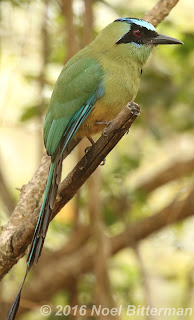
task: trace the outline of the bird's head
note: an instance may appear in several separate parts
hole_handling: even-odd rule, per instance
[[[156,30],[152,24],[144,20],[139,19],[135,18],[121,18],[116,20],[112,23],[107,26],[99,35],[96,40],[100,42],[103,41],[101,48],[103,50],[109,49],[116,54],[123,56],[132,56],[138,59],[141,63],[145,63],[153,47],[162,44],[184,44],[180,40],[164,35],[158,34]]]
[[[139,19],[135,18],[122,18],[115,20],[114,23],[117,22],[120,26],[117,28],[121,28],[121,23],[125,22],[129,25],[129,29],[127,33],[125,33],[120,37],[116,43],[117,44],[126,43],[130,43],[136,46],[147,45],[155,46],[161,44],[182,44],[184,43],[179,40],[165,35],[159,34],[156,31],[156,30],[152,24],[144,20]]]

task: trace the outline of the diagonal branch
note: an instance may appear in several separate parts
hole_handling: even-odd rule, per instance
[[[39,212],[38,204],[44,190],[50,159],[45,155],[42,160],[41,164],[31,181],[27,185],[22,187],[20,199],[14,211],[7,224],[2,229],[0,236],[0,277],[1,279],[19,259],[20,257],[24,255],[26,249],[31,240],[34,230]],[[130,108],[126,107],[113,122],[111,126],[107,130],[107,136],[102,136],[86,155],[72,171],[61,185],[59,191],[62,198],[58,198],[55,207],[54,216],[59,211],[61,207],[71,199],[76,192],[121,138],[139,114],[132,114]],[[179,0],[160,0],[156,5],[144,18],[156,26],[159,23],[165,18],[176,4]],[[119,123],[118,119],[122,120],[123,122]],[[76,146],[71,146],[71,150]],[[124,124],[126,128],[122,128]]]
[[[130,102],[111,123],[96,143],[91,148],[61,184],[59,188],[59,193],[53,213],[53,217],[57,214],[62,207],[70,200],[108,154],[125,134],[138,116],[140,110],[138,105],[132,102]],[[3,228],[0,239],[0,278],[2,278],[9,270],[24,254],[27,247],[31,240],[38,217],[39,213],[40,207],[36,208],[37,202],[36,194],[35,192],[33,202],[28,205],[32,207],[33,214],[27,214],[22,210],[19,212],[16,207],[16,210],[8,222]],[[43,160],[42,165],[38,170],[42,173],[36,173],[33,178],[36,182],[37,174],[41,185],[41,191],[46,179],[45,175],[48,171],[48,161],[46,155]],[[19,209],[23,209],[23,197],[25,197],[25,186],[19,201],[21,208]],[[36,185],[37,189],[36,192],[41,193],[38,187],[40,185]],[[32,183],[32,188],[35,186]]]
[[[146,14],[144,15],[144,19],[149,22],[153,24],[156,27],[160,22],[164,20],[167,15],[168,17],[168,15],[173,8],[179,1],[180,0],[159,0],[155,6]]]
[[[194,171],[194,155],[189,156],[185,156],[185,154],[184,153],[184,158],[176,158],[172,160],[174,161],[170,161],[160,169],[154,171],[152,167],[152,172],[148,170],[148,171],[141,175],[141,179],[137,180],[136,179],[135,189],[138,190],[148,193],[153,191],[158,188],[174,180],[180,179],[181,177],[186,176],[190,174]]]
[[[29,308],[26,302],[30,301],[33,306],[37,308],[44,302],[49,301],[53,295],[61,290],[71,288],[73,278],[81,276],[82,274],[94,269],[94,263],[97,252],[97,247],[87,240],[92,238],[91,229],[85,226],[81,226],[71,237],[67,243],[59,250],[46,255],[40,260],[39,266],[36,270],[36,278],[28,283],[24,289],[21,301],[21,307],[18,314],[24,313],[28,308],[31,309],[31,304]],[[134,248],[134,245],[136,245],[142,240],[165,227],[189,217],[193,216],[194,212],[194,189],[191,189],[188,193],[184,200],[176,200],[157,213],[151,216],[145,218],[128,226],[124,231],[112,237],[107,238],[110,256],[125,248],[130,247]],[[7,304],[5,307],[7,311]]]
[[[130,102],[111,123],[105,131],[104,131],[99,139],[91,148],[61,184],[59,188],[59,195],[60,199],[57,199],[53,213],[54,217],[59,211],[72,197],[99,165],[106,157],[128,130],[139,114],[139,108],[137,104]]]

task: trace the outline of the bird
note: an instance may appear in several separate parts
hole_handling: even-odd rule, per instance
[[[63,153],[73,141],[76,141],[86,136],[91,142],[93,135],[102,131],[106,126],[108,122],[112,121],[129,101],[133,101],[137,94],[143,67],[147,60],[153,48],[158,45],[173,44],[184,44],[180,40],[164,35],[158,33],[152,24],[142,19],[125,17],[117,19],[105,27],[91,43],[73,56],[65,65],[56,82],[45,119],[43,132],[46,151],[51,158],[51,162],[46,185],[42,204],[28,255],[26,272],[20,289],[6,316],[6,320],[14,320],[19,306],[22,289],[27,275],[33,264],[38,262],[51,218],[53,208],[55,201],[60,180],[62,167]]]

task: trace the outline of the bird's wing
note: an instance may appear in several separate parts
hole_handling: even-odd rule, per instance
[[[57,82],[52,96],[51,101],[45,121],[44,132],[44,139],[47,153],[53,157],[50,168],[44,197],[39,217],[34,234],[31,245],[27,261],[27,267],[23,282],[19,291],[6,316],[6,320],[14,320],[19,306],[22,289],[27,275],[34,261],[38,262],[50,220],[53,206],[53,199],[48,198],[55,198],[58,186],[57,177],[58,171],[61,171],[61,167],[62,157],[59,165],[56,165],[57,157],[61,156],[57,153],[59,144],[63,137],[63,149],[67,146],[69,141],[72,139],[82,122],[87,118],[96,102],[105,92],[103,85],[103,73],[101,68],[98,63],[94,60],[86,58],[79,59],[75,59],[71,60],[63,70]],[[55,196],[51,196],[53,190]]]
[[[65,147],[75,134],[81,124],[90,113],[97,99],[101,98],[104,93],[103,80],[103,70],[97,61],[93,59],[85,57],[82,58],[70,61],[64,69],[59,77],[55,86],[46,118],[44,128],[44,136],[45,146],[48,154],[52,156],[55,155],[61,140],[65,136]]]

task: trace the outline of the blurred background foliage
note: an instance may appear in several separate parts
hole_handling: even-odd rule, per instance
[[[93,200],[96,205],[103,231],[104,242],[98,246],[102,249],[106,244],[106,237],[118,234],[125,229],[126,225],[157,213],[173,201],[184,199],[193,185],[194,153],[194,115],[193,111],[194,93],[194,5],[192,1],[182,0],[156,29],[161,33],[176,37],[184,42],[185,46],[161,46],[155,49],[143,71],[140,89],[136,100],[141,106],[141,114],[128,135],[124,137],[107,158],[106,163],[96,174],[95,179],[84,186],[73,200],[63,209],[50,225],[42,260],[42,265],[47,256],[67,245],[72,232],[81,225],[89,226],[94,234],[95,218],[91,208]],[[42,124],[54,84],[65,62],[94,38],[104,26],[121,16],[134,16],[140,18],[156,4],[155,0],[142,1],[138,0],[40,0],[22,1],[0,0],[0,57],[1,61],[0,78],[0,212],[1,225],[5,224],[15,205],[19,196],[18,188],[29,181],[39,163],[44,151],[42,135]],[[59,291],[55,290],[47,302],[39,295],[39,303],[29,300],[21,299],[21,313],[19,319],[43,319],[39,311],[41,304],[62,305],[88,304],[88,306],[100,302],[100,295],[106,294],[111,305],[149,305],[157,307],[194,307],[194,282],[193,278],[194,260],[194,221],[192,217],[151,235],[133,247],[121,250],[111,258],[105,257],[105,262],[103,278],[107,280],[103,294],[98,287],[102,270],[93,270],[75,278],[70,286]],[[2,310],[5,310],[13,298],[22,280],[25,268],[25,257],[14,267],[0,284],[0,299],[2,303]],[[80,147],[64,162],[64,178],[83,152]],[[27,285],[36,280],[36,269],[41,268],[41,263],[33,270]],[[123,311],[120,319],[129,319]],[[132,319],[146,319],[146,316],[137,316]],[[103,255],[99,255],[96,265],[103,259]],[[44,288],[51,287],[48,278]],[[87,142],[83,142],[82,148],[87,147]],[[46,319],[55,319],[53,314]],[[173,319],[167,316],[160,319]],[[194,315],[186,318],[194,319]],[[180,319],[177,315],[174,320]],[[180,162],[182,166],[179,171]]]

